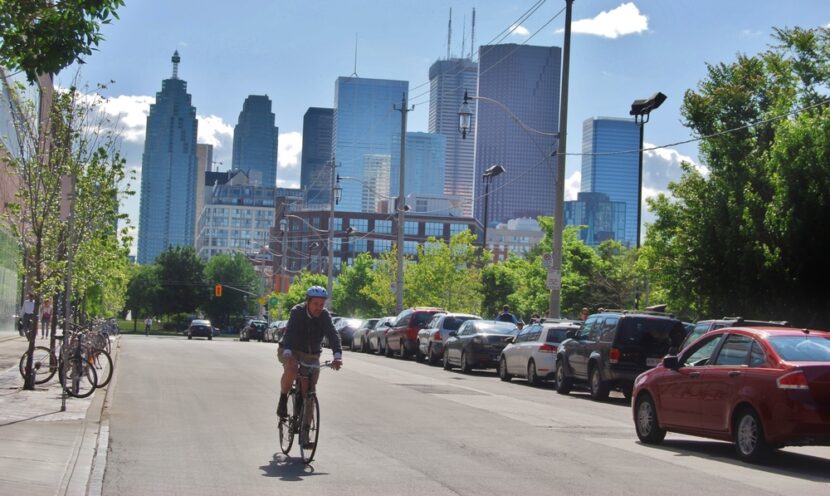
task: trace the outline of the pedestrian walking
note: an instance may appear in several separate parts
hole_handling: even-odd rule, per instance
[[[28,293],[27,298],[25,299],[21,308],[22,322],[21,336],[28,336],[28,333],[32,330],[32,326],[36,324],[36,319],[34,314],[35,310],[35,303],[33,293]]]
[[[144,321],[145,329],[145,336],[148,336],[152,326],[153,320],[151,317],[147,317]]]
[[[50,336],[51,328],[51,321],[52,309],[51,302],[47,300],[43,305],[41,317],[40,321],[41,329],[41,338],[44,339],[48,338]]]

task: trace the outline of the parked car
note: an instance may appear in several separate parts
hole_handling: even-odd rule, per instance
[[[369,353],[369,345],[367,336],[370,331],[374,329],[380,318],[371,318],[363,321],[363,323],[354,333],[352,337],[351,346],[351,351],[361,351],[365,353]]]
[[[581,326],[575,321],[549,321],[533,324],[523,328],[501,353],[498,366],[499,377],[504,381],[509,381],[514,376],[525,377],[529,384],[536,386],[545,381],[554,379],[555,373],[556,354],[560,343],[567,339],[568,330],[574,332]]]
[[[747,320],[742,317],[724,317],[723,319],[711,320],[702,320],[695,323],[678,350],[673,350],[675,354],[708,332],[727,327],[756,327],[760,326],[773,327],[788,327],[791,325],[786,321],[769,321]]]
[[[239,340],[242,341],[249,341],[252,339],[259,341],[263,341],[263,334],[268,325],[267,321],[255,319],[250,319],[240,331]]]
[[[209,320],[194,319],[189,326],[186,332],[188,339],[192,339],[194,337],[206,337],[211,341],[214,334],[214,329]]]
[[[636,312],[607,312],[590,315],[573,337],[562,342],[557,351],[555,370],[556,392],[567,395],[575,384],[588,384],[592,399],[605,401],[612,389],[620,389],[626,398],[630,398],[635,378],[641,373],[657,365],[672,347],[679,347],[686,334],[682,322],[668,315]]]
[[[442,308],[428,307],[416,307],[403,310],[397,317],[394,324],[391,326],[386,334],[385,353],[387,357],[391,357],[396,353],[400,358],[405,359],[414,354],[417,349],[418,341],[418,332],[427,326],[435,314],[444,312]]]
[[[436,313],[426,328],[418,331],[418,348],[416,351],[416,360],[421,363],[426,359],[429,364],[435,364],[442,360],[443,353],[443,346],[449,337],[449,332],[458,330],[463,323],[468,320],[481,320],[481,317],[469,314],[449,313]]]
[[[354,333],[363,325],[364,321],[363,319],[349,318],[343,318],[335,325],[335,329],[340,336],[341,340],[341,344],[343,348],[350,348]]]
[[[637,434],[642,443],[655,444],[662,442],[668,431],[734,442],[739,457],[746,461],[759,461],[776,448],[792,445],[830,445],[830,332],[774,327],[732,327],[713,331],[692,343],[678,355],[664,358],[661,365],[639,376],[635,384],[632,411]]]
[[[367,339],[369,346],[369,352],[375,352],[378,354],[385,354],[385,345],[386,341],[385,337],[391,325],[395,321],[396,317],[394,315],[381,318],[372,330],[367,333]]]
[[[455,366],[460,367],[462,372],[467,373],[473,369],[496,368],[502,350],[513,338],[518,332],[515,323],[487,320],[468,320],[462,324],[458,331],[449,332],[448,338],[444,345],[443,358],[443,366],[445,370],[450,370]]]

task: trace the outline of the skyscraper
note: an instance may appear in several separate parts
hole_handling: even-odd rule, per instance
[[[553,214],[554,207],[556,138],[552,134],[558,132],[561,48],[549,47],[508,44],[480,46],[478,96],[496,101],[476,100],[477,114],[475,132],[475,217],[483,222],[484,199],[483,171],[498,163],[507,171],[493,181],[490,189],[489,208],[490,223],[504,222],[510,219]]]
[[[596,117],[587,119],[583,123],[581,186],[582,192],[604,193],[614,202],[623,202],[625,206],[625,232],[623,237],[617,239],[630,246],[636,246],[638,204],[639,170],[639,156],[636,151],[639,147],[639,128],[633,119]],[[631,153],[609,153],[607,152],[631,151]]]
[[[205,178],[207,173],[212,171],[213,153],[213,146],[209,144],[205,144],[197,143],[197,170],[196,185],[194,227],[194,240],[198,239],[199,226],[199,216],[201,215],[204,204],[204,196]]]
[[[152,263],[159,254],[171,245],[194,245],[197,163],[196,153],[197,127],[196,109],[191,104],[191,97],[187,92],[187,83],[178,78],[179,55],[177,50],[172,57],[173,67],[172,77],[162,81],[162,90],[156,93],[156,101],[150,107],[142,162],[140,212],[138,239],[138,260],[140,264]]]
[[[626,222],[626,204],[622,202],[612,202],[606,194],[594,192],[579,192],[577,200],[564,202],[564,217],[565,225],[587,226],[579,232],[579,237],[586,245],[594,247],[607,240],[619,240],[625,243],[624,239]]]
[[[406,196],[417,194],[440,196],[444,194],[445,167],[445,154],[447,138],[443,135],[419,132],[408,132],[406,136],[405,187]],[[393,197],[397,197],[399,185],[400,142],[397,136],[393,141],[390,175],[390,183],[389,194]]]
[[[361,78],[355,77],[339,77],[336,82],[333,127],[333,159],[341,176],[353,178],[362,178],[366,155],[387,155],[391,158],[394,138],[400,134],[400,113],[393,110],[393,105],[400,105],[402,97],[408,93],[408,81],[401,81]],[[342,192],[342,199],[336,210],[358,212],[363,208],[362,185],[356,180],[345,180],[341,182]],[[392,163],[391,168],[397,168],[400,164]]]
[[[246,99],[234,130],[232,168],[246,171],[252,184],[260,184],[267,187],[276,187],[278,149],[278,129],[275,125],[275,114],[271,111],[272,103],[267,95],[250,95]]]
[[[366,212],[376,212],[378,208],[378,203],[390,197],[390,178],[391,164],[390,155],[386,154],[380,154],[376,155],[368,154],[364,156],[362,180],[362,206],[361,211]]]
[[[429,70],[430,91],[428,132],[440,134],[446,137],[445,169],[444,178],[444,194],[461,196],[464,201],[462,208],[463,215],[469,217],[473,212],[474,164],[475,141],[472,133],[464,140],[458,130],[458,110],[462,104],[465,91],[472,97],[477,96],[478,64],[466,58],[456,58],[434,62]],[[475,106],[471,106],[473,113],[472,123],[475,130]]]
[[[333,108],[308,108],[304,116],[303,123],[303,138],[301,164],[301,189],[305,192],[307,205],[328,205],[331,188],[331,171],[327,166],[332,156],[332,142]]]

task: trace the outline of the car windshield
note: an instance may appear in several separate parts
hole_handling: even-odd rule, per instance
[[[462,323],[473,318],[468,316],[454,316],[450,317],[445,317],[443,324],[443,328],[450,331],[457,331],[460,327]]]
[[[547,334],[546,341],[548,343],[559,343],[563,341],[567,338],[567,333],[568,329],[550,329]]]
[[[686,334],[680,321],[659,318],[639,317],[622,318],[618,339],[620,345],[638,345],[643,347],[646,353],[656,355],[663,355],[667,353],[670,347],[676,347],[680,345]]]
[[[830,337],[826,336],[811,335],[795,336],[773,336],[769,338],[769,342],[778,354],[783,360],[796,362],[807,361],[830,362]]]
[[[493,322],[491,323],[481,323],[476,325],[476,330],[478,334],[489,334],[512,335],[517,334],[518,330],[514,324],[510,323]]]
[[[256,328],[259,329],[264,329],[267,327],[267,323],[262,321],[258,321],[260,322],[252,322],[251,325]]]
[[[411,321],[411,326],[420,327],[425,327],[433,318],[434,314],[430,313],[422,312],[417,312],[412,315]]]

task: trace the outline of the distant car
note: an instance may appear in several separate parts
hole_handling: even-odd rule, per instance
[[[263,320],[252,319],[247,321],[246,325],[240,330],[240,334],[239,341],[249,341],[252,339],[259,341],[263,341],[263,335],[265,330],[268,326],[267,322]]]
[[[637,377],[633,393],[632,412],[637,435],[643,443],[656,444],[662,442],[668,431],[734,442],[739,457],[746,461],[761,461],[772,449],[794,445],[830,445],[830,332],[786,328],[765,327],[724,328],[707,333],[677,355],[664,358],[661,364]]]
[[[381,318],[372,330],[367,333],[367,339],[369,347],[369,352],[375,352],[378,354],[384,354],[386,341],[385,337],[391,325],[395,320],[396,316],[389,316]]]
[[[335,325],[335,329],[340,336],[342,348],[350,348],[351,346],[354,333],[363,325],[364,321],[363,319],[349,318],[343,318]]]
[[[770,321],[748,320],[741,317],[724,317],[723,319],[707,320],[701,320],[694,324],[681,345],[678,350],[672,350],[675,354],[708,332],[727,327],[745,327],[756,326],[779,327],[789,327],[788,321]]]
[[[351,346],[351,351],[361,351],[365,353],[369,353],[369,344],[367,335],[373,329],[381,318],[371,318],[363,321],[363,323],[354,333],[352,337]]]
[[[194,337],[206,337],[211,341],[214,334],[214,329],[209,320],[194,319],[191,323],[186,332],[188,339],[192,339]]]
[[[421,362],[426,361],[430,364],[436,364],[441,361],[443,354],[443,346],[449,337],[450,331],[457,331],[463,323],[469,320],[481,320],[481,317],[469,314],[451,313],[436,313],[426,328],[418,331],[418,348],[416,351],[416,361]]]
[[[488,320],[468,320],[462,324],[458,331],[450,331],[449,337],[444,346],[443,361],[444,370],[450,370],[456,366],[460,367],[462,372],[467,373],[473,369],[496,368],[501,352],[517,333],[518,329],[514,323]]]
[[[512,342],[505,347],[500,356],[498,368],[499,377],[504,381],[509,381],[513,376],[526,377],[529,384],[536,386],[547,380],[554,380],[555,374],[556,354],[560,343],[566,339],[568,331],[574,332],[579,329],[579,325],[574,321],[548,321],[541,323],[537,323],[524,327],[517,335]]]
[[[396,352],[400,358],[405,359],[414,354],[417,349],[418,341],[418,332],[429,324],[433,317],[437,313],[444,313],[444,309],[432,307],[416,307],[403,310],[397,317],[394,324],[391,326],[386,334],[385,353],[386,357],[392,357]]]

